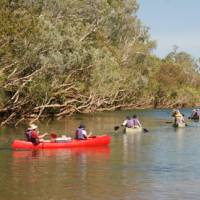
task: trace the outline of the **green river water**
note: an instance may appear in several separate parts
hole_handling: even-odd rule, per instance
[[[173,128],[171,123],[165,123],[171,120],[170,115],[170,110],[166,109],[150,110],[104,112],[91,115],[79,115],[57,121],[42,122],[38,123],[40,132],[50,132],[54,130],[60,135],[64,134],[73,137],[76,128],[80,123],[84,123],[88,131],[92,131],[96,135],[107,134],[111,136],[111,141],[110,145],[106,147],[90,148],[81,148],[49,150],[27,151],[15,151],[10,148],[11,143],[14,138],[20,139],[24,137],[24,132],[25,126],[13,127],[0,127],[0,200],[169,200],[187,200],[185,199],[200,200],[200,194],[200,123],[188,120],[188,126],[184,128]],[[132,115],[135,113],[138,115],[142,123],[149,131],[148,133],[131,134],[127,135],[118,130],[118,132],[114,132],[114,126],[120,125],[127,115]],[[190,115],[191,109],[183,109],[186,118]]]

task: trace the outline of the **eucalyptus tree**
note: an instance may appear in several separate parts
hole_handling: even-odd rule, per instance
[[[156,95],[155,93],[156,105],[166,107],[187,106],[198,105],[200,96],[200,75],[196,71],[197,62],[191,55],[185,52],[178,52],[176,47],[176,51],[170,52],[162,62],[160,66],[159,70],[155,76],[157,84]]]
[[[151,91],[151,87],[157,87],[153,77],[158,70],[159,59],[152,55],[152,50],[156,44],[150,38],[148,27],[144,26],[137,16],[138,4],[136,0],[58,0],[42,0],[38,1],[30,0],[2,0],[0,3],[0,31],[1,35],[0,46],[0,83],[2,86],[0,89],[0,114],[2,118],[2,124],[9,123],[18,120],[17,124],[31,115],[34,121],[45,115],[51,115],[60,117],[78,112],[92,112],[98,110],[105,110],[123,107],[144,106],[152,103],[153,92]]]

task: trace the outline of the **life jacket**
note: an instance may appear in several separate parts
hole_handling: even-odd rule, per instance
[[[81,139],[79,140],[86,139],[85,135],[83,133],[83,129],[79,128],[76,129],[75,139]]]
[[[40,143],[39,140],[38,136],[35,131],[30,130],[26,132],[27,140],[31,142],[35,145],[39,144]]]
[[[139,120],[137,118],[133,118],[132,121],[134,128],[136,126],[140,126]]]
[[[25,135],[25,136],[28,142],[29,141],[30,143],[31,139],[31,130],[26,130]]]
[[[176,125],[178,123],[183,123],[184,121],[184,119],[183,115],[179,112],[178,111],[175,115],[175,121]]]
[[[126,127],[131,128],[133,125],[133,123],[131,119],[129,120],[127,120],[126,125]]]
[[[197,111],[193,114],[193,117],[198,117],[199,115]]]

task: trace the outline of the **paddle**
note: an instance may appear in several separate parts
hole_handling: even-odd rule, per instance
[[[123,126],[115,126],[114,129],[116,131],[121,127]],[[143,128],[143,130],[145,133],[149,132],[149,130],[145,128]]]
[[[145,128],[143,128],[144,133],[150,132],[149,131],[149,130]]]
[[[175,122],[172,121],[166,121],[165,123],[171,124]],[[188,126],[187,122],[185,121],[186,126]],[[190,119],[189,116],[188,119]]]
[[[198,118],[196,118],[189,116],[188,119],[196,121],[199,121],[200,120],[199,116]]]
[[[116,131],[121,127],[119,126],[115,126],[114,129]]]
[[[173,123],[175,122],[169,121],[164,122],[167,123]]]

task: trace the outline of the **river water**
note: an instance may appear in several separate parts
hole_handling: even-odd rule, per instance
[[[27,151],[15,151],[11,150],[10,145],[14,138],[23,138],[23,133],[26,126],[16,127],[2,127],[0,130],[0,199],[5,200],[78,200],[155,200],[200,199],[200,193],[200,123],[188,120],[188,126],[184,128],[173,128],[170,122],[170,110],[166,109],[159,110],[152,110],[138,110],[120,111],[99,113],[91,115],[79,115],[57,121],[42,122],[38,123],[41,132],[52,131],[57,131],[58,134],[66,134],[73,137],[74,131],[80,123],[84,123],[88,131],[92,131],[96,135],[107,134],[111,136],[111,143],[108,147],[88,148],[82,148],[51,150]],[[127,135],[122,133],[121,130],[114,132],[114,126],[119,125],[127,115],[132,115],[135,113],[138,115],[145,128],[149,129],[148,133],[131,134]],[[191,109],[183,109],[186,118],[190,115]]]

